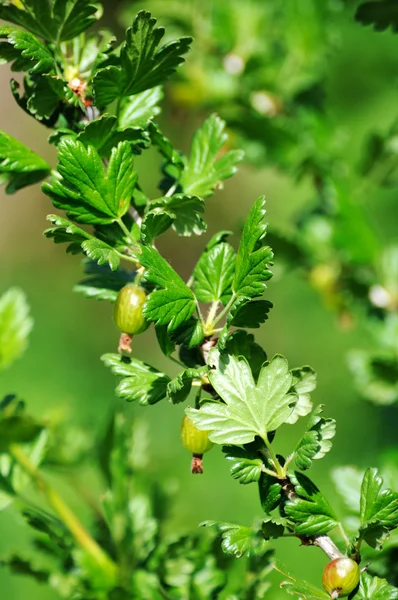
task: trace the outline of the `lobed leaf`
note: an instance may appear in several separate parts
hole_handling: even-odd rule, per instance
[[[149,365],[137,359],[123,357],[118,354],[105,354],[101,358],[105,365],[111,369],[112,373],[123,377],[116,389],[117,396],[130,402],[135,401],[142,405],[151,405],[156,403],[166,397],[167,391],[167,386],[170,380],[166,375],[158,371]]]
[[[49,73],[55,71],[55,63],[54,58],[49,49],[34,35],[28,32],[12,26],[0,26],[0,38],[5,38],[8,42],[17,52],[12,54],[12,60],[17,57],[19,70],[26,70],[33,74]]]
[[[193,139],[189,158],[181,178],[180,183],[185,193],[191,195],[197,195],[203,197],[210,196],[214,191],[216,187],[220,186],[222,180],[231,177],[236,171],[236,164],[243,159],[243,152],[238,150],[228,151],[220,156],[222,149],[228,138],[225,132],[225,122],[213,113],[196,132]]]
[[[194,289],[196,297],[201,302],[210,303],[214,301],[218,301],[226,303],[231,295],[231,289],[235,266],[235,253],[231,245],[224,242],[213,246],[202,254],[194,270]]]
[[[365,572],[361,574],[361,578],[359,588],[354,597],[355,600],[398,600],[398,588],[394,587],[388,583],[386,579],[382,579],[378,577],[373,577]]]
[[[389,488],[382,490],[383,483],[383,479],[376,468],[369,467],[366,471],[364,475],[361,488],[360,507],[360,520],[361,524],[359,534],[360,538],[365,540],[370,546],[379,548],[387,532],[398,527],[398,493],[394,492]]]
[[[263,536],[261,530],[230,523],[211,521],[206,521],[200,524],[205,527],[216,527],[222,538],[222,549],[225,554],[229,555],[233,555],[239,558],[245,555],[248,557],[261,557],[269,550],[268,543]]]
[[[6,192],[11,194],[21,188],[38,182],[45,178],[50,172],[50,167],[46,161],[13,137],[3,131],[0,131],[0,183],[7,183]]]
[[[230,472],[233,478],[238,480],[242,484],[247,484],[259,481],[260,477],[262,473],[263,463],[262,459],[244,448],[233,446],[223,446],[222,450],[225,454],[225,458],[233,463],[230,469]]]
[[[256,384],[248,362],[242,357],[238,357],[225,353],[210,353],[210,364],[213,368],[209,373],[210,382],[223,402],[207,402],[198,410],[190,408],[185,411],[193,421],[198,429],[209,431],[209,439],[215,443],[239,445],[252,442],[258,436],[263,439],[267,439],[268,434],[283,424],[291,413],[296,400],[295,396],[288,393],[291,386],[292,376],[288,368],[287,362],[282,356],[276,355],[270,362],[263,365]]]
[[[323,458],[331,449],[332,445],[332,440],[335,435],[336,429],[336,423],[334,419],[326,419],[321,416],[323,409],[323,405],[319,405],[313,412],[307,425],[307,429],[294,451],[296,465],[299,469],[304,470],[309,469],[312,465],[312,461]]]

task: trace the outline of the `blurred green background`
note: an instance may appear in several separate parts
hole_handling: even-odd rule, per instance
[[[7,197],[0,189],[1,214],[0,225],[1,266],[0,293],[17,284],[26,291],[35,322],[28,352],[15,366],[1,376],[2,394],[15,392],[27,401],[30,411],[41,418],[60,418],[66,415],[71,422],[100,434],[115,403],[113,378],[98,359],[102,353],[117,350],[118,334],[112,320],[112,306],[87,300],[72,293],[72,287],[81,277],[79,258],[66,255],[63,247],[55,245],[41,235],[46,226],[45,217],[53,208],[37,186]],[[318,372],[318,387],[313,400],[326,405],[326,415],[336,417],[338,426],[333,451],[313,471],[313,477],[323,491],[334,497],[329,471],[332,466],[347,464],[378,466],[382,451],[396,442],[397,413],[395,408],[383,409],[364,402],[356,395],[346,365],[346,350],[356,346],[362,347],[369,343],[366,332],[357,327],[347,333],[339,329],[333,316],[297,272],[282,271],[275,256],[275,278],[270,281],[266,297],[275,304],[269,319],[255,336],[271,356],[276,352],[284,354],[292,367],[309,364]],[[384,130],[396,117],[398,54],[398,37],[389,32],[379,33],[355,24],[347,12],[343,18],[336,14],[341,40],[339,49],[330,60],[327,85],[328,117],[345,132],[347,164],[354,164],[360,157],[361,147],[369,132]],[[150,432],[153,477],[170,482],[177,488],[170,526],[181,530],[194,529],[202,519],[217,519],[249,524],[260,514],[256,486],[240,486],[228,475],[228,466],[217,449],[206,457],[204,477],[190,476],[190,457],[180,445],[179,428],[184,407],[161,403],[148,409],[128,405],[127,410],[147,422]],[[276,224],[287,223],[312,196],[305,182],[299,185],[271,168],[255,169],[246,165],[207,204],[208,231],[202,238],[182,239],[171,233],[162,238],[161,249],[182,277],[188,276],[204,244],[218,229],[231,229],[238,233],[251,205],[260,194],[266,194],[268,201],[268,222]],[[0,71],[1,96],[0,127],[55,164],[54,149],[46,143],[47,132],[19,109],[8,90],[9,70],[3,66]],[[277,546],[281,559],[308,580],[318,582],[325,559],[317,549],[299,549],[299,540],[282,540]],[[396,239],[398,224],[395,193],[377,191],[369,198],[368,207],[377,231],[390,240]],[[0,569],[1,597],[8,600],[24,598],[46,600],[56,596],[47,589]],[[27,527],[14,508],[0,513],[0,551],[20,548],[28,539]],[[177,369],[160,354],[152,328],[139,338],[134,350],[138,357],[171,374]],[[166,107],[161,120],[164,131],[181,149],[188,150],[191,134],[196,124],[184,121],[184,127]],[[156,193],[153,182],[158,178],[159,158],[150,152],[138,161],[143,171],[142,181],[148,193]],[[104,492],[104,483],[90,470],[89,461],[75,477],[81,482],[89,482],[93,497]],[[299,435],[299,427],[283,429],[277,441],[277,450],[286,451]],[[108,2],[104,13],[110,25],[116,26],[115,7],[120,3]],[[77,511],[82,511],[82,503],[68,487],[64,492]],[[268,595],[273,599],[285,598],[286,594],[275,585]]]

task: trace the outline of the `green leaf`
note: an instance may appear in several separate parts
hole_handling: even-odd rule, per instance
[[[82,252],[82,242],[92,238],[92,236],[66,219],[62,218],[57,215],[48,215],[47,218],[54,226],[44,231],[44,235],[48,238],[53,240],[55,244],[68,243],[66,251],[67,253],[76,254]]]
[[[296,535],[300,535],[309,536],[326,534],[339,523],[335,514],[325,498],[311,480],[303,474],[299,472],[295,472],[295,476],[290,476],[295,489],[296,497],[287,501],[285,505],[286,516],[294,523],[294,531]]]
[[[230,523],[211,521],[206,521],[200,524],[205,527],[216,527],[222,538],[222,549],[225,554],[229,555],[233,555],[239,558],[245,555],[248,557],[262,557],[269,549],[268,543],[263,536],[261,530]]]
[[[263,365],[267,359],[267,355],[261,346],[255,342],[254,336],[243,330],[237,330],[230,334],[224,343],[224,348],[227,353],[232,354],[237,357],[242,356],[248,361],[255,381],[257,381],[260,372]]]
[[[78,222],[103,224],[110,223],[120,218],[127,212],[133,192],[137,178],[137,174],[133,169],[134,163],[130,145],[126,142],[121,142],[112,152],[107,171],[105,175],[102,161],[96,149],[90,145],[87,149],[82,142],[72,138],[63,138],[58,147],[58,171],[60,175],[52,180],[51,184],[43,184],[42,188],[44,192],[52,198],[54,205],[58,208],[66,210],[68,217]]]
[[[382,490],[383,483],[383,479],[376,468],[369,468],[366,471],[362,482],[360,504],[360,519],[361,525],[359,534],[360,538],[365,540],[370,546],[379,548],[384,537],[387,532],[398,527],[398,493],[394,492],[389,488]]]
[[[264,323],[268,318],[268,314],[273,305],[272,303],[266,300],[260,300],[248,301],[244,298],[239,298],[234,304],[227,319],[227,324],[230,326],[248,328],[259,328],[261,323]]]
[[[94,78],[93,84],[96,103],[100,107],[108,105],[117,98],[134,95],[162,84],[176,69],[184,60],[183,56],[190,48],[191,38],[184,37],[158,48],[160,42],[164,35],[164,28],[156,26],[156,19],[151,17],[150,13],[146,11],[140,11],[133,22],[133,26],[126,31],[126,41],[121,47],[119,63],[99,70]]]
[[[283,493],[281,483],[273,477],[266,473],[262,473],[259,482],[259,493],[261,505],[265,514],[269,514],[273,510],[279,506],[281,502]]]
[[[347,466],[334,468],[332,472],[332,476],[336,489],[344,503],[346,508],[352,513],[359,514],[361,490],[364,472],[355,467]]]
[[[7,452],[10,445],[13,444],[23,444],[31,442],[38,436],[43,429],[42,425],[38,423],[31,417],[22,415],[20,416],[14,415],[12,416],[0,419],[0,452]]]
[[[222,156],[219,155],[228,138],[225,132],[225,122],[216,115],[212,114],[197,131],[193,139],[189,159],[181,178],[180,183],[185,193],[197,195],[203,197],[209,196],[214,192],[215,188],[220,186],[222,180],[231,177],[236,171],[236,164],[242,160],[243,156],[243,152],[238,150],[225,152]]]
[[[178,235],[185,236],[200,235],[206,230],[207,226],[199,213],[204,213],[204,200],[195,196],[189,196],[182,194],[175,194],[171,197],[165,197],[151,203],[151,209],[144,219],[144,237],[145,243],[149,243],[156,237],[165,231],[171,224]]]
[[[319,405],[313,412],[307,425],[307,429],[294,451],[296,464],[299,469],[304,470],[309,469],[312,465],[312,461],[323,458],[331,449],[332,445],[332,440],[335,435],[336,429],[336,423],[334,419],[326,419],[321,416],[323,409],[323,405]]]
[[[48,0],[22,0],[24,8],[20,9],[10,4],[0,4],[0,18],[19,25],[50,42],[57,42],[69,40],[75,37],[90,27],[97,19],[96,15],[99,5],[91,0],[56,0],[50,3]]]
[[[296,423],[299,418],[310,413],[313,407],[310,394],[316,387],[316,374],[310,366],[306,366],[292,370],[293,377],[292,392],[296,393],[299,398],[292,414],[287,421],[287,423],[292,424]]]
[[[297,578],[288,572],[286,568],[278,559],[274,559],[274,569],[288,579],[283,581],[280,585],[288,594],[299,596],[298,600],[330,600],[330,595],[324,591],[303,580],[297,580]]]
[[[139,154],[150,144],[149,136],[144,130],[139,127],[127,127],[122,130],[118,126],[118,121],[115,115],[101,115],[99,118],[89,122],[76,138],[83,143],[87,147],[90,145],[97,149],[100,156],[107,159],[115,147],[121,142],[129,142],[130,148],[134,154]]]
[[[156,403],[166,397],[167,391],[167,386],[170,380],[166,375],[158,371],[149,365],[137,359],[123,357],[118,354],[105,354],[101,358],[105,365],[111,369],[113,374],[124,377],[116,388],[117,396],[128,401],[136,401],[141,405],[151,405]]]
[[[273,539],[277,539],[283,536],[287,525],[287,520],[282,518],[273,517],[269,517],[264,520],[262,526],[262,533],[265,539],[268,540]]]
[[[226,243],[219,243],[203,253],[196,266],[194,272],[194,288],[195,294],[199,301],[207,303],[215,301],[219,301],[223,302],[227,301],[231,294],[231,289],[235,266],[235,253],[233,247]]]
[[[145,128],[152,119],[162,111],[158,105],[163,98],[163,93],[162,88],[159,86],[142,92],[125,99],[123,103],[119,118],[119,126],[123,129],[127,127],[140,127]]]
[[[178,404],[184,402],[189,395],[192,387],[193,380],[199,380],[207,374],[207,366],[197,369],[189,368],[181,372],[181,373],[168,383],[167,390],[167,398],[174,404]]]
[[[109,264],[112,271],[114,271],[118,269],[120,265],[120,256],[118,252],[106,243],[93,237],[91,239],[84,241],[81,245],[83,250],[88,257],[101,265]]]
[[[38,182],[46,177],[50,171],[50,166],[38,155],[14,138],[3,131],[0,131],[0,182],[7,182],[6,192],[11,194],[21,188]]]
[[[157,325],[168,325],[169,331],[173,331],[192,316],[196,308],[196,304],[195,297],[193,293],[165,259],[152,247],[143,246],[139,260],[141,264],[147,269],[145,277],[150,281],[163,289],[151,293],[148,298],[144,310],[144,314],[147,319],[151,321],[155,321]]]
[[[4,369],[9,366],[25,352],[28,342],[28,337],[33,325],[33,321],[30,316],[30,310],[24,292],[18,288],[11,288],[0,297],[0,370]]]
[[[209,374],[210,382],[223,402],[207,402],[199,410],[187,408],[186,412],[198,429],[209,431],[209,439],[215,443],[239,445],[252,442],[258,436],[263,439],[267,439],[268,433],[275,430],[286,421],[291,412],[296,400],[295,396],[287,393],[291,386],[292,378],[287,362],[282,356],[276,355],[270,362],[263,365],[256,385],[248,362],[242,357],[238,357],[224,353],[217,355],[211,352],[209,361],[213,368]]]
[[[0,38],[6,38],[9,44],[13,46],[19,56],[18,64],[22,70],[27,70],[34,74],[47,73],[52,72],[55,68],[55,61],[49,49],[34,35],[30,33],[11,26],[0,26]]]
[[[237,255],[235,276],[233,284],[233,290],[236,296],[250,298],[262,295],[266,286],[265,282],[273,275],[268,267],[273,257],[273,253],[269,247],[262,246],[262,241],[266,232],[266,225],[262,224],[265,214],[265,197],[260,197],[253,206],[244,227],[240,244]]]
[[[230,469],[230,472],[233,478],[238,480],[242,484],[247,484],[259,481],[262,472],[263,462],[259,457],[243,448],[232,446],[223,446],[222,450],[225,454],[225,458],[233,463]]]
[[[70,103],[74,100],[73,93],[66,85],[65,81],[58,77],[50,74],[42,74],[35,82],[32,86],[28,87],[25,80],[25,96],[22,101],[26,98],[26,108],[29,114],[33,115],[37,119],[49,126],[53,126],[53,115],[61,106],[61,102],[66,103]]]
[[[89,259],[84,262],[85,269],[84,270],[86,277],[73,287],[74,291],[82,294],[87,298],[94,298],[98,300],[107,300],[115,303],[119,290],[127,284],[132,282],[134,274],[119,267],[116,271],[112,271],[109,265],[99,265]]]
[[[365,25],[373,25],[374,29],[378,31],[383,31],[391,26],[394,31],[398,31],[398,7],[395,0],[376,0],[362,3],[357,9],[355,16],[355,19]]]
[[[373,577],[367,573],[362,573],[358,592],[354,596],[355,600],[398,600],[398,588],[389,585],[386,579],[382,579],[378,577]]]

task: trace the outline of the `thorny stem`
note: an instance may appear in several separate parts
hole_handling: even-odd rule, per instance
[[[9,445],[9,451],[11,455],[19,465],[31,478],[35,483],[37,487],[45,496],[49,504],[67,528],[74,538],[78,545],[86,551],[100,568],[108,575],[111,580],[116,580],[116,565],[91,536],[80,521],[64,501],[62,497],[49,485],[40,472],[31,462],[29,458],[20,446],[16,444]]]

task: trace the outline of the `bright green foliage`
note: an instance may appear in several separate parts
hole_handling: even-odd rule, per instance
[[[289,393],[291,386],[292,376],[288,369],[287,361],[282,356],[275,356],[269,363],[263,366],[256,385],[249,365],[246,360],[225,354],[221,354],[214,365],[215,369],[210,372],[209,377],[212,385],[225,404],[212,402],[204,404],[200,410],[187,409],[187,413],[198,429],[209,431],[209,439],[215,443],[224,444],[242,444],[252,442],[256,435],[265,440],[269,432],[273,431],[283,424],[290,415],[296,400],[296,396]]]
[[[99,70],[93,82],[96,101],[99,107],[106,106],[119,97],[131,96],[155,87],[164,82],[184,60],[183,56],[189,49],[191,38],[187,37],[169,43],[159,49],[159,44],[164,35],[164,29],[156,26],[156,21],[149,12],[141,11],[137,16],[132,27],[126,31],[126,40],[121,49],[117,65],[113,65]]]
[[[385,579],[381,579],[377,577],[372,577],[366,573],[362,573],[361,580],[358,592],[354,597],[358,600],[396,600],[398,597],[398,589],[388,584],[388,583]]]
[[[360,509],[360,522],[359,539],[363,539],[371,546],[376,547],[381,545],[381,541],[389,530],[394,529],[398,526],[398,493],[393,492],[389,489],[382,490],[383,480],[379,474],[377,469],[372,468],[368,468],[364,476],[361,488]]]
[[[68,217],[81,223],[100,224],[110,223],[122,217],[127,211],[137,178],[133,170],[134,163],[130,147],[127,142],[122,142],[112,151],[106,175],[100,157],[94,147],[90,146],[86,148],[82,142],[69,138],[60,141],[58,155],[59,161],[58,168],[61,178],[53,180],[51,184],[43,184],[43,191],[51,197],[55,206],[66,211]]]
[[[215,245],[203,253],[194,270],[194,289],[196,296],[200,302],[211,303],[209,302],[220,301],[225,305],[232,293],[232,283],[235,270],[235,253],[233,248],[228,243],[222,242]]]
[[[338,522],[336,515],[325,498],[314,484],[303,473],[297,472],[291,477],[297,496],[293,499],[288,501],[285,505],[285,511],[287,516],[294,524],[294,530],[296,534],[308,536],[324,534],[328,532],[336,526]]]
[[[0,183],[7,183],[6,192],[11,194],[19,189],[42,180],[48,175],[50,168],[48,164],[38,155],[11,136],[0,130]]]
[[[106,366],[110,367],[114,374],[123,377],[116,389],[116,393],[119,397],[129,401],[137,401],[140,405],[154,404],[161,400],[166,396],[167,386],[170,380],[165,374],[157,371],[152,367],[136,359],[130,359],[122,357],[118,354],[104,354],[102,359]]]
[[[28,337],[31,331],[33,325],[33,321],[30,315],[30,309],[23,291],[18,288],[11,288],[0,297],[0,370],[7,368],[25,352],[28,342]]]
[[[230,469],[230,472],[233,478],[238,480],[242,484],[246,484],[259,481],[262,471],[263,461],[253,453],[253,454],[243,448],[232,446],[224,446],[222,449],[225,454],[225,458],[233,463]]]
[[[99,5],[91,0],[20,0],[24,8],[19,8],[3,1],[0,5],[0,18],[19,25],[50,42],[58,42],[72,39],[85,30],[96,21],[96,15]]]
[[[28,70],[33,74],[48,73],[53,72],[55,68],[54,57],[46,46],[35,36],[28,32],[12,26],[2,26],[0,29],[0,38],[5,38],[15,51],[14,53],[4,45],[0,51],[0,58],[5,61],[15,59],[13,66],[14,70]]]
[[[256,556],[263,556],[269,549],[268,545],[261,532],[261,530],[228,523],[210,521],[206,521],[200,525],[208,527],[215,526],[221,534],[223,551],[227,554],[234,555],[239,558],[245,555],[249,557]]]
[[[307,429],[295,450],[295,459],[297,467],[302,470],[306,470],[312,466],[312,460],[321,459],[331,450],[332,445],[331,441],[335,435],[336,425],[334,419],[326,419],[321,416],[324,407],[321,405],[314,410],[307,425]]]
[[[198,195],[204,197],[211,195],[222,180],[232,176],[236,171],[236,164],[243,159],[243,153],[237,150],[225,152],[220,158],[219,154],[227,140],[227,136],[224,130],[226,123],[213,113],[205,122],[202,126],[196,133],[193,139],[189,158],[180,182],[185,193]]]

